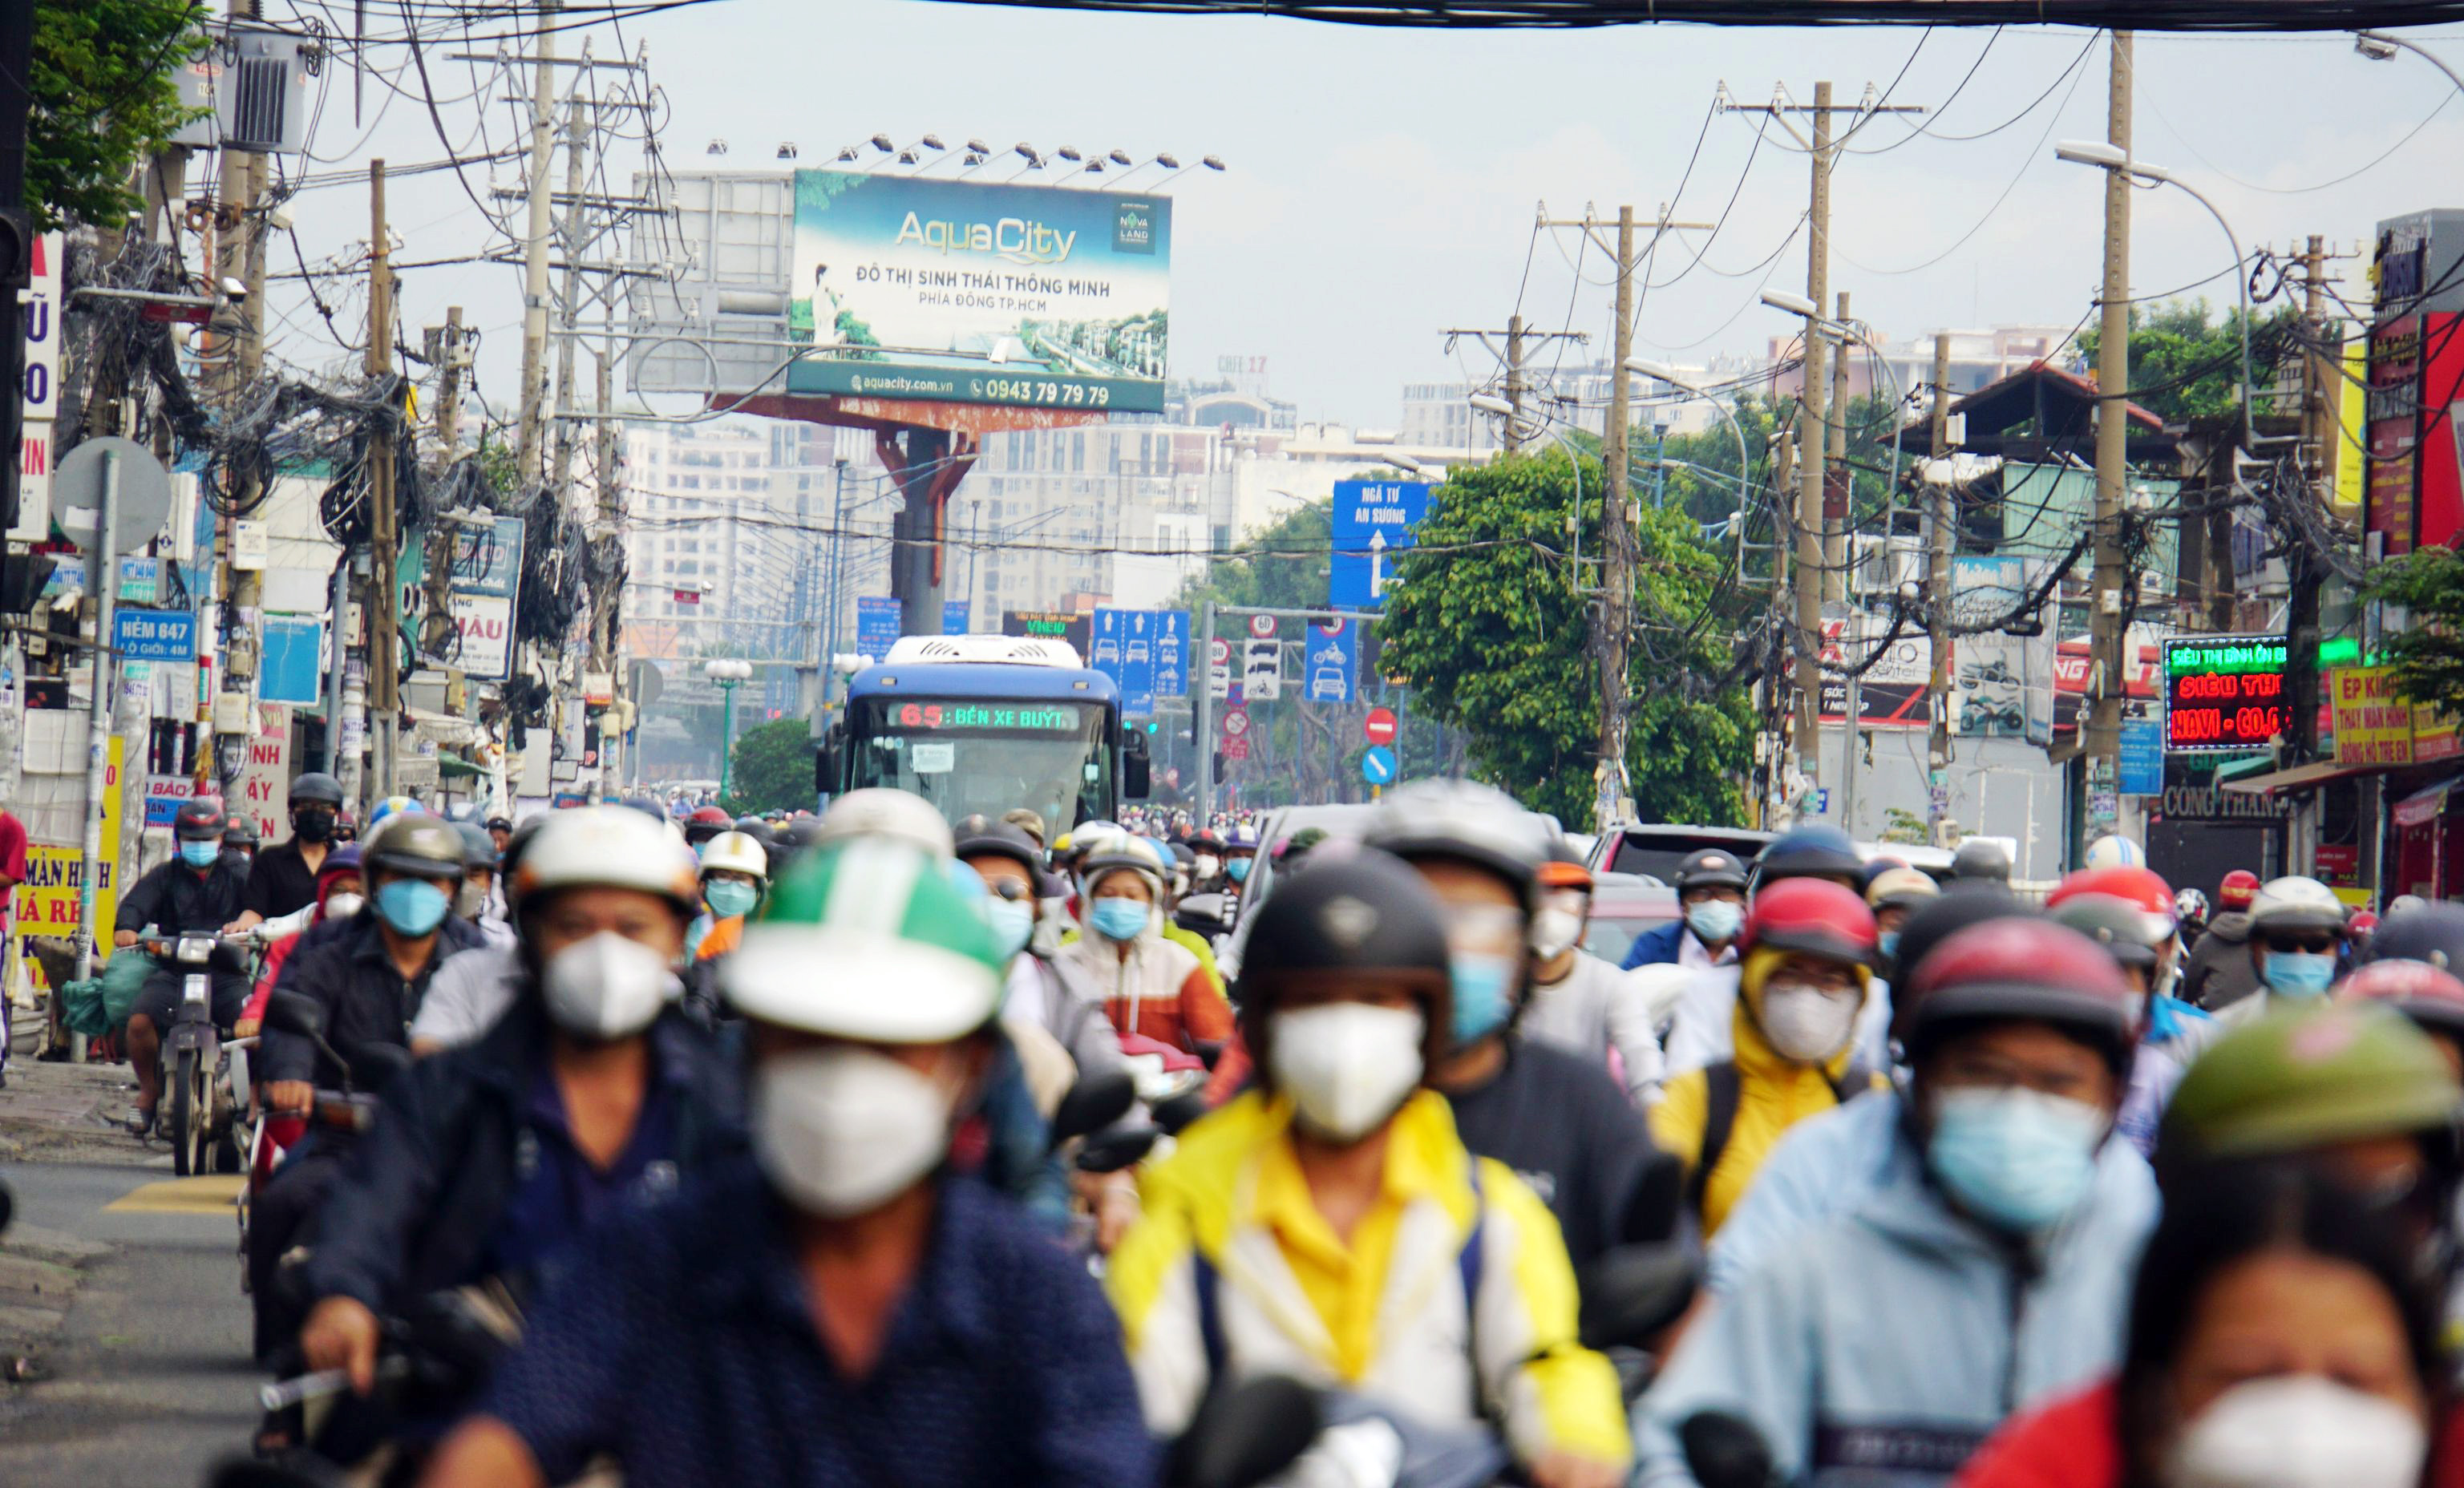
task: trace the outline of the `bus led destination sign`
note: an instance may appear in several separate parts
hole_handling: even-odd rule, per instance
[[[2267,748],[2284,726],[2285,645],[2281,637],[2227,637],[2167,642],[2166,649],[2166,749],[2170,752],[2249,752]]]

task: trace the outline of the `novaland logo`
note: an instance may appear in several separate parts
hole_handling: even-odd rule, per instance
[[[1065,230],[1023,218],[1005,217],[993,222],[960,222],[939,219],[924,220],[913,210],[908,212],[895,238],[895,246],[918,245],[945,253],[980,252],[1019,264],[1053,264],[1067,260],[1077,235],[1076,230]]]
[[[1113,247],[1115,252],[1150,254],[1155,252],[1155,212],[1153,204],[1145,202],[1124,202],[1116,204]]]

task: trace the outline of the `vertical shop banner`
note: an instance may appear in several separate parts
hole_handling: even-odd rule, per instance
[[[1356,680],[1358,629],[1351,620],[1336,618],[1323,624],[1313,623],[1307,627],[1304,695],[1305,701],[1348,706],[1353,699]]]
[[[858,651],[878,664],[886,659],[891,648],[899,638],[901,624],[901,608],[899,601],[891,597],[862,596],[857,599],[856,643]]]
[[[290,768],[291,734],[289,707],[266,704],[258,708],[259,728],[250,742],[248,758],[236,798],[225,804],[233,816],[245,816],[256,825],[262,842],[277,842],[288,837],[288,792],[294,772]]]
[[[20,400],[19,489],[19,513],[9,537],[36,543],[49,537],[51,473],[55,452],[52,435],[60,397],[64,237],[59,231],[33,235],[30,242],[30,281],[21,291],[18,309],[22,321],[22,379],[15,394]]]

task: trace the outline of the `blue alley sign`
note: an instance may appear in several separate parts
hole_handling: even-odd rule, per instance
[[[193,662],[195,658],[196,616],[190,611],[166,610],[119,609],[114,615],[113,645],[122,661]]]
[[[970,622],[970,602],[965,600],[944,600],[942,634],[947,635],[964,635],[969,633]]]
[[[1330,598],[1333,608],[1377,610],[1397,554],[1415,545],[1415,527],[1428,515],[1431,487],[1427,483],[1346,481],[1335,483],[1331,514],[1331,554],[1330,569]]]
[[[2162,796],[2165,792],[2165,757],[2163,724],[2155,718],[2124,719],[2122,726],[2120,782],[2121,795]]]
[[[318,616],[270,613],[263,616],[261,667],[258,681],[260,702],[315,706],[321,700],[323,680],[321,661],[323,624]]]
[[[1304,699],[1309,702],[1348,705],[1353,701],[1356,672],[1358,629],[1349,619],[1337,618],[1326,623],[1312,623],[1306,629],[1306,644]]]

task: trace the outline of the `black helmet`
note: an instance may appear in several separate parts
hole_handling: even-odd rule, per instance
[[[1852,841],[1838,828],[1817,824],[1798,827],[1766,844],[1756,860],[1759,881],[1765,884],[1790,877],[1815,876],[1837,878],[1861,888],[1864,878],[1864,864]]]
[[[1743,890],[1747,886],[1746,864],[1733,853],[1722,848],[1713,847],[1700,849],[1686,856],[1676,868],[1674,886],[1681,895],[1693,888],[1724,886]]]
[[[514,830],[515,824],[511,819],[503,816],[492,816],[487,818],[484,823],[485,829],[492,832],[499,830],[510,832]]]
[[[2074,896],[2049,910],[2047,917],[2056,923],[2079,931],[2101,946],[2123,968],[2152,972],[2157,962],[2156,947],[2145,937],[2146,915],[2128,901],[2106,895],[2090,893]]]
[[[291,782],[288,799],[289,804],[295,807],[304,804],[321,804],[340,809],[344,799],[341,786],[333,776],[319,772],[309,772],[299,776]]]
[[[954,826],[955,856],[961,860],[987,854],[1006,857],[1023,866],[1032,882],[1042,882],[1041,855],[1023,829],[1001,820],[976,813],[961,820]]]
[[[2442,901],[2426,903],[2390,911],[2368,941],[2365,956],[2369,961],[2403,960],[2420,961],[2464,977],[2464,905]]]
[[[1316,865],[1285,885],[1260,908],[1238,980],[1239,999],[1252,1050],[1260,1049],[1261,1025],[1277,1000],[1271,988],[1291,977],[1374,974],[1410,978],[1427,989],[1432,1025],[1439,1023],[1448,984],[1449,958],[1443,907],[1418,873],[1388,853],[1365,848],[1344,859]]]
[[[258,844],[260,840],[258,831],[253,820],[245,816],[235,816],[231,819],[225,834],[226,844],[245,844],[253,847]]]
[[[1970,839],[1962,842],[1953,855],[1951,872],[1954,879],[1965,881],[1971,880],[2007,884],[2013,868],[2010,856],[2000,843],[1987,839]]]
[[[466,847],[457,827],[429,813],[400,814],[384,824],[363,853],[363,860],[370,868],[437,880],[459,879],[465,872]]]
[[[178,809],[174,821],[175,840],[187,841],[219,839],[226,834],[230,823],[217,799],[191,799]]]
[[[1893,1038],[1906,1039],[1907,1013],[1916,1000],[1910,983],[1931,951],[1950,935],[1972,925],[1995,918],[2028,915],[2032,911],[2000,885],[1988,881],[1955,880],[1942,894],[1914,910],[1902,926],[1891,960]]]
[[[464,821],[451,824],[463,845],[465,870],[485,868],[492,872],[497,868],[499,856],[492,838],[485,829],[473,821]]]

